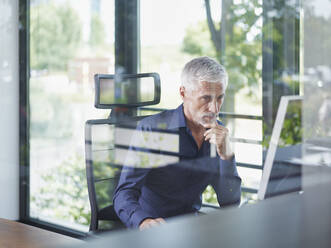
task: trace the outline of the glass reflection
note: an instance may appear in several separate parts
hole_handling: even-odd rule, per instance
[[[247,167],[239,167],[244,185],[249,188],[242,196],[248,199],[255,199],[263,163],[262,150],[266,151],[281,96],[304,93],[305,101],[304,107],[303,138],[304,148],[302,155],[315,171],[330,167],[330,67],[330,42],[326,37],[330,37],[330,2],[305,1],[302,17],[298,1],[204,1],[204,5],[197,1],[159,1],[145,0],[141,3],[141,67],[144,72],[157,71],[162,77],[162,96],[161,107],[177,107],[181,101],[176,90],[180,70],[184,62],[196,56],[207,55],[215,57],[227,66],[230,80],[223,111],[260,116],[263,108],[263,117],[247,123],[239,119],[222,118],[223,124],[231,129],[231,136],[250,140],[251,143],[235,140],[236,160]],[[31,8],[30,33],[31,40],[30,117],[30,157],[31,171],[30,175],[31,217],[83,224],[85,230],[90,221],[86,188],[84,179],[83,124],[87,118],[106,118],[108,112],[95,112],[92,107],[93,77],[95,73],[112,73],[114,65],[113,40],[113,21],[108,14],[113,11],[113,1],[91,1],[78,4],[73,1],[40,1],[30,1]],[[97,171],[97,190],[101,192],[102,208],[111,204],[115,186],[100,186],[107,183],[102,179],[109,177],[118,180],[123,164],[132,169],[156,167],[162,175],[166,167],[185,168],[189,171],[213,171],[215,160],[209,157],[210,148],[206,147],[202,158],[193,159],[183,154],[181,148],[181,131],[177,128],[171,132],[161,125],[147,130],[136,130],[136,124],[129,128],[122,125],[106,125],[98,131],[94,129],[92,139],[100,140],[89,159],[93,160]],[[298,117],[295,115],[285,120],[287,127],[281,135],[280,144],[301,142],[302,135],[298,132]],[[217,195],[208,185],[202,199],[217,204]],[[203,123],[216,117],[212,115],[200,116],[192,110],[192,114]],[[152,87],[140,88],[148,100]],[[181,14],[190,5],[190,13]],[[324,172],[312,181],[318,182]],[[101,100],[111,100],[107,94]],[[123,98],[126,103],[132,98]],[[8,63],[2,63],[3,69]],[[170,21],[169,12],[173,17]],[[1,76],[6,80],[11,78]],[[79,191],[74,193],[73,188]]]
[[[121,110],[113,108],[109,119],[97,120],[91,120],[86,123],[86,143],[87,174],[92,215],[91,230],[98,230],[98,219],[105,219],[114,222],[122,222],[126,227],[144,229],[154,222],[164,222],[169,218],[185,214],[198,214],[202,205],[202,194],[207,187],[210,192],[212,187],[216,195],[217,203],[222,207],[239,204],[241,195],[241,179],[238,175],[233,151],[230,144],[229,132],[218,119],[218,114],[223,103],[228,80],[226,71],[217,61],[208,57],[198,57],[188,62],[185,66],[182,73],[182,82],[179,92],[184,102],[176,108],[146,117],[141,116],[133,117],[120,115]],[[106,190],[96,186],[102,182],[110,185]],[[104,211],[111,213],[113,217],[102,217]],[[104,191],[114,198],[112,202],[110,197],[105,200]],[[105,202],[109,203],[108,207]]]
[[[227,85],[227,74],[224,68],[213,59],[206,57],[199,57],[188,62],[182,72],[180,91],[183,103],[175,109],[162,112],[143,119],[139,123],[135,132],[132,137],[130,145],[113,199],[115,212],[121,220],[127,227],[145,229],[156,223],[162,223],[171,217],[192,213],[198,213],[202,205],[202,193],[210,184],[216,192],[219,205],[223,207],[240,203],[241,180],[237,172],[234,154],[230,146],[229,132],[217,118],[225,97],[225,92]]]
[[[264,165],[263,173],[258,194],[259,199],[264,199],[269,197],[301,190],[302,171],[301,167],[303,163],[302,156],[303,143],[302,136],[302,97],[298,96],[283,96],[280,102],[275,123],[272,134]]]
[[[326,37],[330,37],[330,30],[325,27],[331,24],[331,11],[330,13],[331,3],[328,1],[319,1],[315,0],[304,2],[304,49],[304,74],[303,79],[305,87],[304,90],[305,95],[304,108],[304,130],[303,134],[306,145],[303,151],[303,155],[306,166],[303,171],[304,175],[303,182],[304,187],[310,187],[313,185],[325,183],[330,181],[331,169],[331,135],[330,131],[331,117],[330,99],[331,95],[331,65],[329,57],[331,44],[330,40]]]
[[[29,214],[31,218],[58,224],[81,231],[86,232],[90,221],[90,212],[86,180],[84,152],[84,123],[87,118],[104,118],[109,114],[104,111],[96,111],[93,107],[93,101],[94,73],[112,73],[114,69],[114,46],[113,42],[114,24],[113,15],[109,15],[114,9],[114,1],[94,1],[31,0],[28,7],[30,19],[28,27],[30,40],[29,55],[29,100],[29,136],[30,154],[27,162],[30,166],[29,203]]]

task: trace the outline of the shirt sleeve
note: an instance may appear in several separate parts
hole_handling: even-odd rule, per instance
[[[153,216],[147,212],[143,210],[143,209],[139,202],[139,199],[141,195],[141,190],[145,183],[147,176],[151,169],[149,168],[144,168],[144,162],[146,159],[147,153],[143,153],[139,154],[134,144],[138,144],[143,147],[145,142],[142,133],[142,126],[139,124],[132,138],[130,147],[126,156],[117,187],[116,188],[114,193],[113,200],[114,208],[116,213],[120,219],[127,227],[132,228],[138,228],[140,224],[144,219],[149,218],[153,218]]]
[[[220,206],[223,207],[231,205],[239,205],[241,197],[241,179],[239,176],[237,171],[235,157],[230,160],[223,160],[219,157],[219,173],[215,176],[213,182],[212,180],[212,185],[217,195],[217,198]]]
[[[141,192],[141,187],[144,185],[145,179],[150,169],[135,168],[127,167],[123,167],[117,188],[116,187],[115,193],[113,198],[114,208],[118,216],[124,224],[128,227],[133,228],[137,228],[144,219],[149,218],[154,218],[151,215],[143,210],[139,203],[139,199]]]

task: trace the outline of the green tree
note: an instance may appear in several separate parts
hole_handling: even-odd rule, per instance
[[[99,15],[95,14],[93,14],[91,20],[91,30],[89,42],[92,47],[96,47],[104,44],[105,40],[105,32],[103,23],[100,18]]]
[[[62,164],[49,170],[41,176],[41,181],[40,186],[35,194],[33,194],[31,199],[32,209],[36,209],[43,215],[54,218],[80,224],[87,225],[90,223],[90,209],[88,201],[88,196],[84,160],[83,156],[77,154],[67,159]]]
[[[33,82],[31,79],[30,90],[30,102],[31,114],[30,133],[31,137],[36,138],[55,138],[58,140],[67,138],[71,137],[74,130],[73,124],[72,107],[69,102],[64,96],[60,96],[56,94],[51,94],[43,90],[40,80],[33,79]]]
[[[31,68],[38,70],[62,70],[66,68],[69,60],[75,54],[81,39],[81,25],[78,16],[72,8],[66,4],[58,5],[48,3],[46,4],[32,5],[31,8],[30,42],[31,46],[30,48],[31,58]]]
[[[183,43],[182,51],[186,53],[191,54],[202,56],[203,55],[212,57],[216,57],[216,51],[213,46],[207,24],[204,20],[203,22],[199,22],[195,25],[191,25],[191,26],[187,28]]]
[[[187,53],[200,56],[205,55],[215,57],[226,67],[229,74],[230,82],[227,92],[227,97],[223,110],[232,112],[234,109],[234,94],[242,88],[247,87],[249,95],[256,96],[257,87],[262,75],[261,67],[262,61],[261,27],[256,23],[261,17],[262,7],[258,0],[252,1],[244,0],[238,4],[234,4],[233,1],[222,1],[222,18],[218,21],[214,21],[212,17],[211,9],[209,0],[205,0],[206,20],[188,28],[185,35],[182,50]]]

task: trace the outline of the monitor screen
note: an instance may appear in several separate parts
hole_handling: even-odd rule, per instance
[[[302,170],[303,131],[302,124],[302,108],[303,98],[300,96],[283,96],[281,99],[268,148],[265,159],[262,177],[259,190],[258,191],[258,198],[262,199],[273,196],[301,190]]]

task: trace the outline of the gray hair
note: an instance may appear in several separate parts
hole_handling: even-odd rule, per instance
[[[204,56],[205,57],[200,57],[193,59],[187,63],[184,67],[182,71],[181,78],[181,85],[188,89],[193,90],[197,86],[199,82],[212,82],[214,83],[219,82],[223,83],[224,88],[226,88],[228,83],[228,76],[225,68],[214,59]]]

